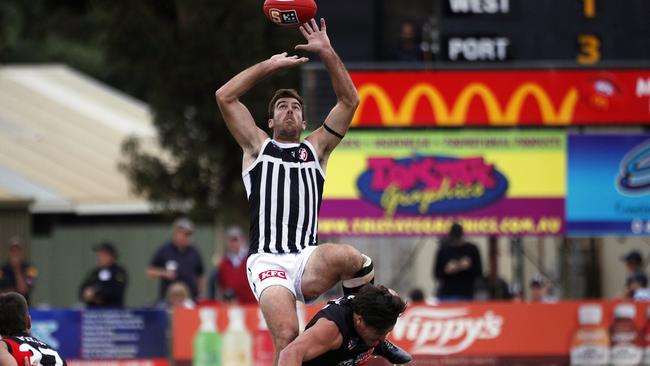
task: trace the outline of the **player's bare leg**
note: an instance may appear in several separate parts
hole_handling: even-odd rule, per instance
[[[349,245],[335,244],[320,244],[314,251],[309,258],[306,264],[301,280],[301,289],[305,299],[308,301],[316,298],[335,285],[340,281],[344,281],[344,287],[346,287],[345,281],[359,276],[359,281],[354,281],[355,287],[371,282],[374,278],[374,272],[372,269],[372,261],[355,248]],[[360,272],[363,268],[367,261],[366,274],[360,276]]]
[[[272,338],[275,350],[273,366],[277,365],[280,351],[284,348],[298,336],[299,332],[299,325],[296,307],[296,300],[293,294],[287,288],[280,286],[270,286],[262,292],[259,303],[265,320]]]

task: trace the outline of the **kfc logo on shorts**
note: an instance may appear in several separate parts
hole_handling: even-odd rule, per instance
[[[299,159],[303,161],[307,161],[308,157],[308,154],[306,149],[304,148],[300,148],[298,152],[299,156]]]
[[[274,277],[276,277],[282,279],[287,279],[285,271],[277,270],[266,270],[268,271],[261,272],[259,275],[259,279],[262,281],[269,278]]]

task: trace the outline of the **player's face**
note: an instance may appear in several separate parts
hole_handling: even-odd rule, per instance
[[[303,119],[303,113],[302,105],[295,98],[287,97],[278,99],[275,104],[273,118],[269,120],[269,127],[273,129],[274,138],[279,141],[285,141],[290,142],[299,140],[301,132],[307,127]]]
[[[357,332],[365,343],[369,346],[376,346],[378,342],[383,341],[393,328],[385,330],[380,330],[374,327],[367,325],[363,319],[359,317],[359,321],[356,322],[356,328]]]
[[[97,263],[99,267],[109,267],[113,262],[113,258],[111,254],[105,251],[101,250],[96,253],[97,261]]]
[[[22,246],[14,245],[12,245],[9,250],[9,255],[12,259],[14,258],[18,259],[22,259],[24,254],[24,250],[23,250]]]
[[[194,232],[179,228],[174,229],[174,236],[173,240],[176,245],[181,247],[185,247],[189,246],[190,243],[192,238],[193,233]]]
[[[238,253],[242,245],[242,240],[240,237],[236,236],[229,236],[227,242],[227,248],[229,252],[234,253]]]

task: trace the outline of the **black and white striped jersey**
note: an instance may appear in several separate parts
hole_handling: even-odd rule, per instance
[[[308,141],[290,144],[277,142],[269,138],[262,145],[259,155],[254,163],[242,173],[250,208],[250,254],[259,253],[296,253],[308,246],[317,244],[318,213],[320,208],[325,177],[314,148]]]

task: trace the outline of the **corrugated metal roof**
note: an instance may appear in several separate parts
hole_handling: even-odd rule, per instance
[[[65,66],[57,65],[20,66],[0,67],[0,196],[17,197],[33,199],[32,212],[73,212],[81,214],[128,213],[150,213],[150,206],[146,201],[131,194],[126,177],[117,170],[121,143],[129,134],[138,137],[151,149],[156,149],[156,133],[152,123],[152,117],[147,105]]]

